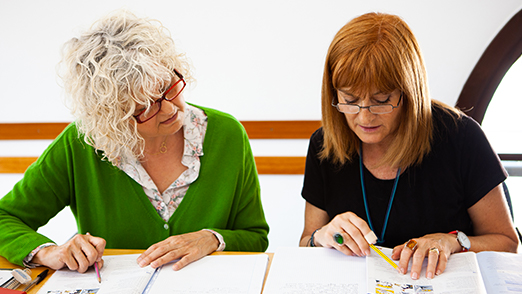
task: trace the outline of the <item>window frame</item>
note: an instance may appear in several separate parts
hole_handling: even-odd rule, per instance
[[[509,69],[517,60],[522,54],[522,9],[513,16],[499,32],[486,49],[474,68],[464,86],[456,103],[456,107],[460,109],[473,118],[481,125],[487,108],[498,86]],[[500,160],[515,161],[522,161],[522,153],[518,154],[499,154]]]

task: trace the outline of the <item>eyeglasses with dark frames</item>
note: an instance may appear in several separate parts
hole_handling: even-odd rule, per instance
[[[166,90],[160,99],[157,100],[153,103],[146,109],[140,112],[136,115],[133,116],[139,124],[145,123],[151,119],[158,114],[161,109],[162,103],[164,101],[172,101],[178,97],[184,89],[186,85],[185,81],[182,74],[175,69],[174,68],[174,72],[179,79]]]
[[[343,103],[339,103],[335,104],[334,103],[335,98],[332,99],[331,105],[336,108],[339,112],[343,113],[352,114],[357,114],[363,109],[368,109],[369,112],[373,114],[384,114],[391,113],[394,109],[398,107],[400,103],[403,96],[403,92],[402,91],[398,102],[396,106],[389,104],[374,105],[366,106],[360,106],[356,104]]]

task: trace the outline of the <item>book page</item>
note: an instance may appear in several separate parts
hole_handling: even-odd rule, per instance
[[[260,294],[261,292],[268,262],[268,254],[241,254],[239,255],[214,255],[206,256],[199,260],[190,264],[178,271],[172,270],[172,263],[164,265],[151,282],[151,286],[147,288],[146,294],[166,294],[170,293],[183,294],[213,293],[220,294]]]
[[[368,293],[385,293],[389,294],[396,293],[419,293],[442,294],[449,293],[456,294],[461,293],[465,294],[474,293],[487,293],[482,280],[475,253],[470,252],[454,254],[450,256],[446,269],[442,274],[431,279],[426,279],[426,273],[427,259],[425,259],[420,276],[418,280],[412,280],[409,272],[405,275],[398,273],[396,269],[373,251],[367,259]],[[383,253],[390,257],[393,249],[379,247]]]
[[[290,247],[286,248],[278,248],[275,252],[263,293],[264,294],[304,294],[309,293],[348,294],[362,294],[366,293],[366,271],[365,258],[348,256],[334,249],[323,248],[299,247]]]
[[[4,283],[12,277],[12,270],[10,269],[8,270],[0,270],[0,285]]]
[[[140,254],[133,254],[129,255],[112,255],[103,257],[104,263],[103,267],[100,269],[101,283],[98,283],[97,276],[92,266],[86,273],[80,273],[66,269],[56,271],[42,287],[37,294],[63,294],[67,293],[84,294],[89,294],[93,293],[100,294],[108,293],[115,294],[124,293],[126,294],[137,293],[141,294],[155,270],[149,266],[142,268],[137,264],[136,260]]]
[[[477,253],[477,257],[485,285],[488,293],[522,293],[522,255],[514,253],[498,252],[490,252],[487,251],[483,252]]]

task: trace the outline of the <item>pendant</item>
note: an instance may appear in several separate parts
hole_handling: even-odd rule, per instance
[[[163,144],[161,144],[159,153],[162,154],[166,153],[167,151],[167,146],[165,141],[163,142],[161,143]]]

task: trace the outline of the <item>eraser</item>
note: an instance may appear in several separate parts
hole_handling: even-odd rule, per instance
[[[373,244],[376,243],[377,239],[377,238],[373,231],[370,231],[369,233],[364,236],[366,240],[369,244]]]
[[[12,275],[19,283],[24,284],[25,284],[31,281],[31,271],[28,269],[23,270],[19,269],[15,269],[12,271]]]

